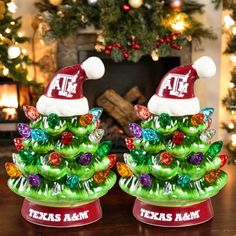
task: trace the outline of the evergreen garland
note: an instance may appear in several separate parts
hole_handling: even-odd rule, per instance
[[[197,12],[202,14],[204,6],[196,1],[183,1],[183,5],[178,8],[170,4],[176,0],[146,0],[142,2],[140,7],[135,8],[129,5],[129,1],[119,0],[114,1],[106,0],[96,0],[93,4],[88,0],[64,0],[60,3],[57,3],[52,0],[40,0],[36,5],[50,29],[44,35],[54,37],[61,40],[73,35],[77,35],[82,29],[90,25],[95,26],[99,33],[95,47],[98,52],[104,53],[109,56],[116,62],[127,60],[137,62],[143,55],[151,55],[153,60],[157,60],[159,56],[166,56],[170,54],[171,50],[179,50],[193,39],[200,41],[203,38],[215,39],[215,34],[209,29],[204,27],[201,22],[194,18],[193,14]]]

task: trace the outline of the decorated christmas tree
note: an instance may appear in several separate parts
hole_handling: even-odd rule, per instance
[[[210,128],[211,123],[211,119],[214,109],[209,107],[200,109],[199,102],[194,93],[194,83],[197,78],[206,78],[214,76],[216,70],[214,62],[208,57],[201,57],[191,65],[186,65],[174,68],[165,75],[161,81],[155,93],[149,101],[148,108],[138,105],[134,106],[138,116],[141,120],[141,124],[133,123],[129,124],[130,132],[133,137],[126,138],[126,144],[130,152],[124,154],[124,162],[117,162],[117,169],[122,178],[119,183],[121,188],[129,194],[137,198],[134,207],[133,214],[139,220],[151,224],[165,226],[181,226],[197,224],[209,220],[213,215],[211,206],[208,199],[217,194],[219,190],[223,188],[227,181],[227,174],[220,168],[226,163],[227,155],[219,155],[223,144],[222,141],[211,141],[217,130]],[[156,212],[156,217],[150,217],[151,212]],[[166,214],[160,218],[160,212]]]
[[[26,54],[26,50],[20,48],[20,45],[28,40],[19,30],[21,27],[20,17],[16,18],[13,17],[13,13],[15,13],[17,7],[13,1],[9,0],[0,1],[0,56],[1,54],[0,61],[0,75],[10,77],[15,80],[24,83],[28,83],[27,79],[28,73],[26,65],[30,62],[29,58]]]
[[[31,106],[24,106],[25,115],[31,120],[29,125],[21,123],[18,124],[18,130],[22,137],[14,139],[15,146],[19,153],[13,155],[13,163],[6,163],[6,170],[10,177],[8,184],[11,190],[17,194],[26,198],[22,210],[23,217],[32,222],[38,224],[50,226],[72,226],[81,225],[93,222],[97,220],[101,217],[101,211],[99,203],[97,199],[104,195],[115,184],[116,176],[110,169],[114,164],[116,159],[115,155],[108,155],[112,145],[111,141],[106,141],[100,142],[105,131],[99,128],[99,118],[102,113],[102,108],[93,108],[89,110],[87,99],[83,96],[82,87],[84,80],[89,79],[98,79],[104,75],[104,66],[101,60],[95,57],[91,57],[79,65],[64,68],[58,71],[53,77],[46,89],[45,94],[40,97],[37,103],[37,109]],[[53,216],[49,219],[34,218],[34,215],[28,208],[35,211],[46,212],[53,212],[60,215],[60,221]],[[82,218],[76,213],[83,210]],[[63,207],[63,211],[57,210]],[[83,205],[78,210],[79,205]]]

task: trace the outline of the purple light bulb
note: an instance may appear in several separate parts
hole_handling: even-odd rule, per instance
[[[197,165],[201,163],[203,159],[203,153],[201,152],[197,152],[199,153],[195,153],[189,157],[189,162],[194,165]]]
[[[31,136],[31,127],[30,129],[29,125],[22,123],[20,123],[17,125],[18,131],[22,137],[29,139]]]
[[[79,156],[77,160],[79,164],[84,165],[88,165],[92,160],[92,155],[89,151],[88,153],[85,153],[80,156]]]
[[[139,125],[135,123],[131,123],[129,124],[129,128],[131,135],[132,135],[137,138],[142,138],[142,127]]]
[[[143,174],[139,177],[141,178],[139,179],[141,184],[142,184],[143,187],[149,187],[151,185],[152,181],[152,179],[150,175],[148,174]]]
[[[36,188],[40,186],[41,182],[40,176],[36,174],[31,174],[28,179],[28,181],[31,186],[31,187],[35,187]]]

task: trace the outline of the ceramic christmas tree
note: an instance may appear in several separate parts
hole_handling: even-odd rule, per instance
[[[219,155],[222,145],[222,141],[211,141],[216,131],[210,128],[213,108],[206,108],[200,109],[198,98],[194,94],[194,82],[199,78],[206,78],[214,76],[216,69],[215,65],[211,58],[207,57],[201,57],[191,65],[186,65],[174,68],[165,75],[161,81],[155,93],[151,98],[148,104],[148,108],[138,105],[134,106],[138,116],[142,120],[141,124],[131,123],[129,126],[133,138],[126,138],[126,144],[130,152],[124,154],[124,162],[117,162],[117,169],[122,178],[119,183],[121,188],[129,194],[136,197],[133,213],[136,218],[144,223],[161,226],[186,226],[198,224],[207,221],[213,217],[213,211],[210,198],[218,193],[227,182],[227,174],[220,169],[225,163],[227,159],[227,155]]]
[[[84,225],[94,222],[101,218],[102,214],[99,198],[107,193],[108,190],[115,184],[116,176],[110,169],[115,162],[115,155],[108,155],[112,144],[111,141],[100,142],[105,131],[99,128],[99,118],[102,113],[102,109],[97,107],[89,110],[87,98],[83,96],[82,88],[83,82],[87,79],[98,79],[102,77],[104,73],[104,66],[101,60],[96,57],[90,57],[80,65],[73,66],[64,68],[58,71],[53,77],[45,90],[45,94],[40,97],[37,103],[37,109],[31,106],[24,106],[25,115],[31,120],[29,125],[21,123],[18,124],[18,130],[22,137],[14,139],[15,146],[19,153],[13,155],[13,163],[6,163],[6,171],[11,177],[8,182],[10,189],[19,195],[25,197],[22,209],[22,214],[25,219],[33,223],[46,226],[61,227],[68,227]]]

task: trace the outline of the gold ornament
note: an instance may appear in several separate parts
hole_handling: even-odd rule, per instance
[[[4,17],[4,15],[6,10],[4,1],[0,1],[0,19],[1,21]]]
[[[100,43],[96,43],[95,45],[95,49],[97,52],[101,52],[105,50],[105,45],[104,45]]]
[[[54,6],[57,6],[61,5],[61,4],[63,0],[49,0],[49,3]]]
[[[131,7],[134,8],[138,8],[142,6],[143,2],[143,0],[129,0],[128,2]]]
[[[159,59],[159,55],[157,47],[156,49],[155,49],[151,52],[151,56],[153,61],[158,61]]]

